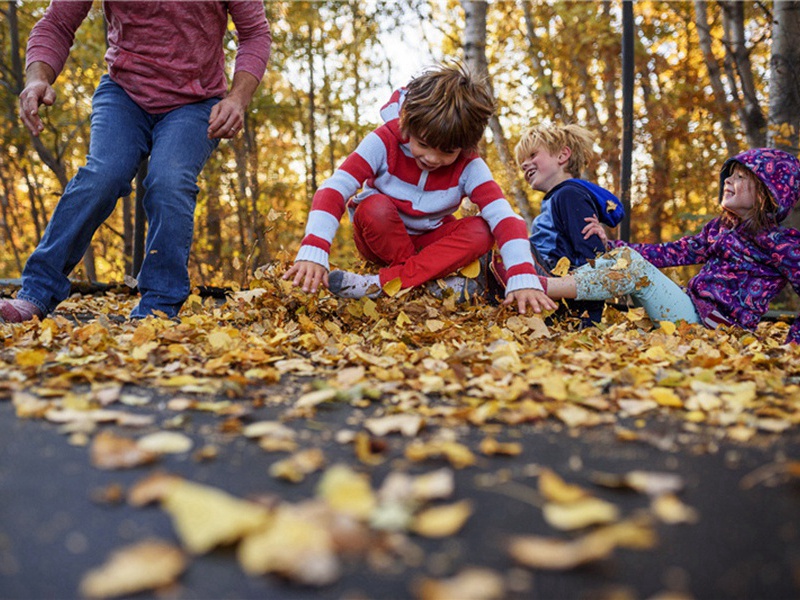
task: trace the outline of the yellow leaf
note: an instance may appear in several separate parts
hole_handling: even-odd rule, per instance
[[[465,569],[455,576],[448,579],[439,580],[426,578],[421,580],[417,597],[423,600],[446,600],[461,599],[484,600],[498,600],[506,597],[504,577],[499,573],[490,569],[470,567]]]
[[[379,314],[377,312],[376,307],[376,303],[371,299],[366,296],[363,300],[363,313],[367,316],[376,320],[380,318]]]
[[[582,499],[588,496],[587,492],[579,486],[567,483],[558,475],[550,469],[543,469],[539,476],[538,483],[538,487],[540,492],[548,501],[558,503],[571,503]]]
[[[464,276],[468,278],[474,279],[478,277],[480,273],[480,261],[476,259],[475,261],[464,267],[460,269],[460,273]]]
[[[445,325],[443,321],[436,319],[428,319],[425,323],[428,330],[435,333],[441,330]]]
[[[427,537],[436,538],[449,536],[458,532],[464,525],[472,513],[472,507],[470,502],[466,500],[449,505],[433,507],[422,512],[416,516],[412,525],[412,529],[415,533]]]
[[[412,323],[411,319],[407,316],[405,312],[402,311],[401,310],[396,319],[396,325],[399,327],[404,327],[407,325]]]
[[[386,295],[390,297],[394,297],[401,289],[402,283],[400,278],[396,278],[386,283],[383,287],[383,290]]]
[[[169,431],[160,431],[139,438],[136,443],[140,449],[157,454],[176,454],[185,453],[192,449],[193,443],[192,439],[182,433]]]
[[[660,405],[670,407],[679,408],[683,408],[683,403],[680,398],[672,389],[661,387],[656,387],[651,390],[651,394],[654,400]]]
[[[41,349],[24,349],[17,352],[15,359],[16,363],[21,367],[38,367],[44,364],[48,354],[47,350]]]
[[[286,480],[294,483],[298,483],[304,479],[306,475],[313,473],[322,467],[325,462],[325,457],[322,451],[318,448],[312,448],[296,452],[286,459],[273,463],[268,472],[274,477]]]
[[[226,332],[217,330],[209,334],[207,338],[209,345],[216,350],[224,350],[229,348],[232,343],[232,339]]]
[[[156,349],[160,344],[156,341],[150,341],[134,346],[131,352],[131,357],[136,360],[145,361],[149,356],[150,352]]]
[[[479,446],[479,451],[487,456],[500,455],[515,456],[521,454],[522,450],[522,444],[515,442],[503,443],[497,442],[494,438],[488,437],[482,440]]]
[[[251,575],[259,575],[271,572],[277,573],[298,583],[318,586],[332,584],[340,575],[340,564],[335,552],[334,543],[330,530],[325,522],[320,522],[321,518],[311,510],[307,510],[291,505],[280,505],[276,511],[271,525],[245,537],[237,550],[238,559],[244,571]]]
[[[649,359],[653,361],[659,362],[663,361],[667,359],[667,354],[665,349],[661,346],[652,346],[645,352],[645,356]]]
[[[571,264],[570,260],[566,257],[561,257],[552,271],[552,274],[557,277],[565,277],[569,272]]]
[[[333,466],[326,470],[321,479],[317,489],[317,494],[328,503],[331,508],[337,512],[343,513],[362,520],[368,519],[377,502],[366,475],[355,472],[346,465],[339,464]]]
[[[603,559],[611,555],[616,547],[643,549],[652,547],[656,542],[655,534],[651,528],[632,522],[623,522],[599,529],[581,537],[570,541],[536,536],[521,536],[513,539],[509,549],[511,556],[520,563],[528,567],[541,569],[560,570],[571,569],[585,563]]]
[[[613,270],[624,270],[628,268],[630,264],[629,260],[625,258],[620,257],[610,269]]]
[[[171,515],[178,536],[186,549],[193,554],[203,554],[222,544],[230,544],[237,541],[246,534],[264,526],[268,522],[269,514],[267,509],[257,504],[234,497],[219,489],[182,480],[169,485],[162,501],[164,509]]]
[[[677,329],[675,323],[670,321],[660,321],[660,326],[661,330],[665,332],[668,335],[673,335]]]
[[[175,582],[186,567],[185,555],[177,548],[161,540],[147,540],[115,551],[104,565],[88,572],[79,584],[82,597],[107,598],[132,595],[143,591],[166,586]]]
[[[667,494],[656,497],[653,501],[652,506],[653,512],[662,522],[670,524],[687,523],[694,523],[698,521],[699,516],[696,510],[686,505],[682,502],[673,494]]]
[[[544,518],[552,527],[562,530],[571,530],[583,528],[592,525],[609,523],[618,519],[619,512],[616,506],[598,498],[589,497],[565,504],[549,503],[544,506],[543,511]]]

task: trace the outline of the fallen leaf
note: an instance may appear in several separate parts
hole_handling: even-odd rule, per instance
[[[522,444],[515,442],[501,443],[490,437],[487,437],[482,440],[479,446],[479,451],[488,456],[501,455],[516,456],[522,453]]]
[[[193,440],[184,434],[177,432],[162,431],[144,436],[138,439],[136,443],[139,448],[147,452],[158,454],[179,454],[189,452],[193,446]]]
[[[95,436],[90,447],[90,459],[93,466],[102,469],[125,469],[151,463],[158,459],[158,454],[139,447],[136,441],[128,438],[118,436],[110,431],[102,431]]]
[[[382,286],[383,291],[386,295],[390,297],[394,297],[400,291],[402,287],[402,283],[400,278],[395,278]]]
[[[466,266],[461,268],[459,271],[463,276],[468,278],[473,279],[477,278],[480,274],[481,268],[480,264],[480,260],[476,260]]]
[[[434,538],[445,537],[455,534],[462,528],[472,513],[472,503],[466,500],[449,505],[433,507],[423,511],[416,515],[411,526],[412,531],[422,536]]]
[[[186,568],[186,559],[182,552],[171,544],[158,540],[146,540],[115,551],[103,565],[88,572],[80,581],[80,592],[82,596],[92,598],[110,598],[129,595],[166,586],[174,583]]]
[[[286,480],[294,483],[298,483],[303,480],[306,476],[320,469],[325,464],[325,457],[322,451],[317,448],[312,448],[296,452],[286,459],[278,461],[272,464],[269,470],[270,475],[277,478]]]
[[[699,516],[696,510],[686,505],[673,494],[664,494],[653,499],[652,504],[652,509],[657,518],[663,522],[668,524],[687,523],[695,523],[699,520]]]
[[[376,418],[367,419],[364,423],[365,428],[370,431],[373,435],[380,436],[384,436],[394,432],[398,432],[407,437],[413,437],[417,435],[424,424],[424,420],[421,416],[412,414],[397,414]]]
[[[167,486],[162,498],[162,506],[171,517],[177,533],[184,547],[192,554],[203,554],[220,545],[232,544],[248,533],[266,525],[269,521],[269,511],[260,505],[237,498],[219,489],[182,480]]]
[[[339,578],[341,570],[340,562],[334,551],[334,542],[329,530],[324,524],[314,520],[305,512],[292,506],[279,506],[275,512],[271,524],[246,536],[242,541],[237,552],[238,559],[244,571],[250,575],[260,575],[271,572],[276,573],[300,584],[322,586],[331,584]]]
[[[503,576],[497,572],[490,569],[473,567],[464,569],[456,575],[447,579],[435,579],[425,578],[417,584],[418,591],[416,595],[421,600],[500,600],[505,597],[505,582]]]
[[[616,521],[619,517],[619,510],[615,505],[594,497],[586,497],[570,503],[547,503],[543,508],[543,515],[548,524],[557,529],[568,531],[583,528],[592,525],[604,524]]]
[[[317,495],[321,498],[335,511],[363,520],[367,520],[376,505],[376,497],[372,490],[367,476],[354,471],[344,464],[337,464],[326,470],[317,487]]]
[[[567,570],[581,565],[610,557],[616,547],[643,549],[651,548],[656,542],[655,534],[649,526],[627,521],[604,527],[573,540],[566,540],[536,536],[519,536],[512,539],[509,548],[510,555],[519,563],[530,568],[553,570]]]
[[[591,478],[593,482],[606,487],[619,488],[628,488],[653,497],[680,491],[684,485],[683,478],[679,475],[674,473],[652,472],[636,470],[622,475],[603,473],[594,473]]]

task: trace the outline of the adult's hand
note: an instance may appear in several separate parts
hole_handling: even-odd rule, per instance
[[[224,139],[232,138],[242,129],[246,109],[259,83],[253,75],[244,71],[238,71],[234,76],[232,87],[227,96],[213,107],[209,117],[208,138],[213,139],[217,138]]]
[[[321,284],[328,288],[328,270],[320,264],[309,261],[297,261],[282,277],[284,280],[293,278],[292,284],[296,287],[301,286],[304,292],[316,293]]]
[[[43,104],[47,106],[53,105],[57,96],[51,84],[55,79],[55,73],[50,66],[42,62],[34,62],[28,68],[26,74],[26,85],[19,96],[20,110],[20,116],[23,123],[33,136],[37,136],[43,131],[44,126],[39,115],[39,107]]]
[[[544,310],[554,310],[558,307],[555,302],[541,290],[531,289],[526,288],[509,293],[504,301],[506,305],[516,303],[520,314],[526,314],[528,305],[536,313],[540,313]]]

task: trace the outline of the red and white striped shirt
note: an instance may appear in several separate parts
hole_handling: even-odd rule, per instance
[[[405,95],[405,89],[396,91],[380,112],[385,124],[367,135],[357,148],[319,189],[314,196],[303,241],[296,259],[314,262],[328,268],[330,248],[346,206],[352,212],[363,199],[377,193],[384,194],[393,200],[410,235],[417,235],[439,228],[444,218],[457,210],[465,196],[479,207],[481,217],[489,224],[509,274],[506,294],[524,288],[543,289],[536,276],[525,222],[512,209],[492,175],[486,163],[475,153],[462,152],[453,164],[427,172],[417,165],[399,128],[399,114]]]

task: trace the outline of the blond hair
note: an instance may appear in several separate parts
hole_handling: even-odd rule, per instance
[[[564,148],[570,148],[571,155],[565,166],[565,170],[574,177],[579,177],[587,167],[593,151],[594,135],[584,128],[573,124],[563,126],[534,126],[525,131],[515,148],[516,159],[519,166],[539,149],[543,148],[552,155],[557,155]]]
[[[490,89],[486,81],[475,77],[463,64],[439,64],[429,69],[408,84],[406,97],[401,107],[400,126],[404,135],[412,136],[441,151],[453,151],[459,149],[476,150],[495,108]]]

